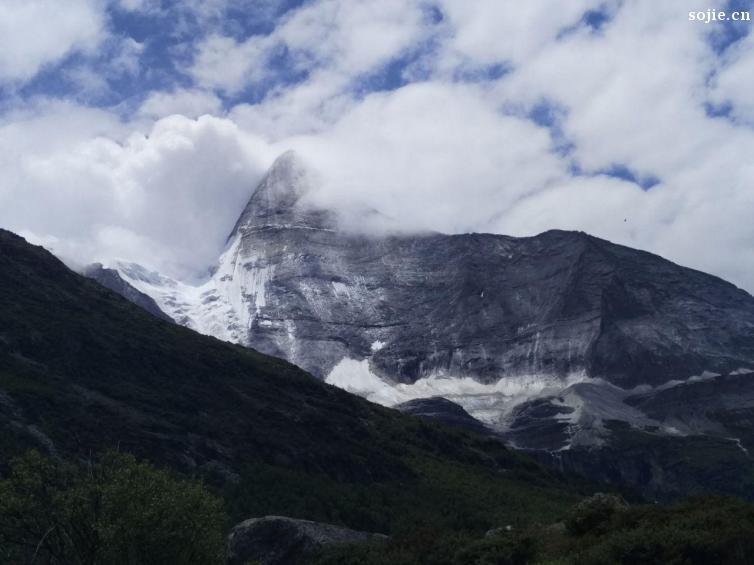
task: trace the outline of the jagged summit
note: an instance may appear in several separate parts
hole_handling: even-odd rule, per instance
[[[231,238],[237,234],[267,228],[301,228],[326,229],[334,226],[334,215],[330,212],[313,207],[304,197],[310,192],[313,186],[313,180],[311,172],[299,155],[295,151],[289,150],[278,157],[253,193],[231,234]]]

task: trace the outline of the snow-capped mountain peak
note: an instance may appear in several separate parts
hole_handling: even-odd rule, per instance
[[[316,209],[305,199],[313,188],[315,181],[313,173],[295,151],[288,151],[276,159],[268,172],[252,194],[231,235],[231,239],[239,234],[252,230],[268,228],[328,228],[333,227],[334,222],[332,213]]]
[[[754,298],[722,280],[675,265],[658,257],[575,232],[551,231],[529,239],[486,234],[366,236],[338,230],[333,213],[312,206],[313,177],[296,153],[282,154],[251,195],[211,279],[196,287],[129,265],[119,267],[121,275],[178,322],[205,333],[287,359],[320,378],[389,405],[425,394],[452,396],[474,415],[493,423],[511,408],[510,400],[596,378],[629,390],[640,384],[658,385],[708,370],[722,374],[754,363]]]

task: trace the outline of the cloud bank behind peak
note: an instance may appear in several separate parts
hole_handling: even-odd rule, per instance
[[[316,173],[315,203],[338,210],[349,229],[459,232],[482,231],[528,236],[551,228],[576,229],[660,254],[685,265],[712,272],[754,292],[754,165],[754,117],[748,98],[752,45],[749,28],[688,22],[688,10],[709,8],[709,2],[631,0],[611,2],[583,0],[556,7],[539,2],[424,0],[379,3],[341,0],[291,1],[214,0],[210,3],[77,1],[68,15],[74,23],[38,47],[19,33],[8,44],[16,56],[0,55],[0,223],[81,262],[119,257],[147,264],[175,276],[197,275],[212,265],[250,194],[277,155],[294,148]],[[9,11],[18,25],[44,26],[45,1],[30,0]],[[378,210],[364,219],[353,211]]]

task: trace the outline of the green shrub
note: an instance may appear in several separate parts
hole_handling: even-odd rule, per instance
[[[55,462],[33,451],[12,462],[10,477],[0,482],[0,559],[4,562],[79,565],[110,564],[114,565],[185,564],[207,564],[220,562],[225,520],[221,501],[209,494],[199,482],[179,480],[166,471],[159,470],[128,455],[108,452],[94,464],[76,465]]]
[[[578,536],[589,534],[600,535],[608,529],[610,521],[617,512],[628,507],[626,503],[621,497],[616,495],[599,493],[584,500],[573,508],[565,522],[566,529],[571,535]]]
[[[582,550],[577,563],[585,565],[749,565],[754,564],[754,506],[742,501],[720,497],[705,497],[670,506],[648,506],[632,508],[615,517],[602,537],[595,539]]]
[[[716,496],[692,499],[670,505],[647,505],[627,506],[621,498],[610,495],[597,495],[584,500],[573,509],[566,523],[531,524],[523,529],[482,538],[478,534],[454,535],[432,530],[405,532],[380,546],[367,545],[337,548],[326,552],[316,565],[378,565],[384,563],[402,565],[754,565],[754,505],[745,501]]]
[[[457,553],[455,560],[455,565],[526,565],[533,562],[539,552],[534,538],[528,536],[508,535],[502,535],[486,538],[472,544]]]

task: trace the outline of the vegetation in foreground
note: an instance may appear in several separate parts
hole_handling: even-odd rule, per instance
[[[300,483],[300,477],[284,478],[277,489],[268,480],[281,477],[274,470],[255,469],[266,476],[257,484],[271,486],[270,492],[256,491],[260,513],[267,508],[296,517],[336,518],[338,522],[384,524],[391,534],[389,542],[332,548],[322,553],[309,565],[648,565],[754,565],[754,504],[726,497],[693,498],[670,506],[628,505],[615,495],[599,495],[584,500],[549,523],[520,519],[511,524],[500,522],[495,530],[485,530],[492,519],[513,515],[492,489],[489,505],[460,505],[459,499],[470,494],[468,489],[489,488],[489,482],[464,485],[446,476],[448,491],[460,489],[446,501],[438,498],[428,505],[416,502],[428,493],[405,492],[402,499],[386,488],[350,493],[325,483]],[[95,462],[72,464],[55,461],[32,451],[12,462],[10,474],[0,482],[0,563],[57,565],[134,564],[221,564],[225,531],[232,525],[227,516],[239,493],[228,491],[225,501],[199,482],[158,469],[127,454],[107,452]],[[510,499],[513,506],[523,501]]]
[[[126,454],[111,452],[104,454],[97,462],[75,465],[54,461],[32,451],[13,462],[10,476],[0,482],[0,563],[17,564],[32,563],[53,565],[138,564],[210,564],[219,562],[227,522],[221,499],[212,495],[198,482],[180,479]]]
[[[389,563],[393,565],[716,565],[754,565],[754,505],[734,498],[708,496],[691,499],[667,506],[647,505],[616,507],[589,500],[573,508],[564,521],[547,524],[531,525],[522,529],[502,527],[483,536],[474,535],[469,532],[451,532],[428,529],[411,530],[393,537],[387,544],[335,548],[323,553],[312,565],[373,565]]]

